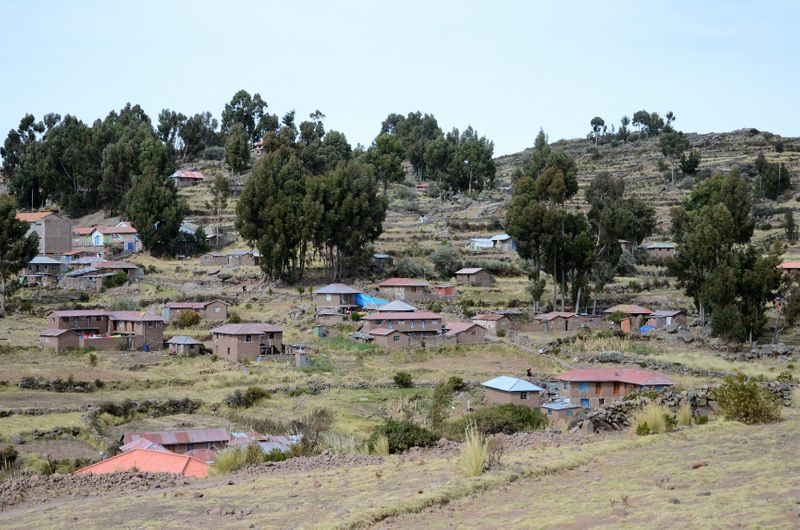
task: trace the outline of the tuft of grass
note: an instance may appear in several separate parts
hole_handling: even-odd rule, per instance
[[[388,456],[390,453],[389,438],[385,435],[378,435],[374,441],[372,447],[372,452],[377,455],[382,456]]]
[[[644,423],[648,427],[647,432],[651,434],[660,434],[668,432],[666,417],[669,417],[669,408],[652,403],[649,404],[634,416],[634,423],[638,433],[640,429],[644,432]]]
[[[462,446],[461,453],[458,463],[460,469],[465,477],[473,477],[480,476],[486,468],[489,455],[489,443],[486,437],[475,426],[471,426],[465,430],[465,440]]]
[[[677,415],[677,419],[678,425],[685,426],[691,426],[693,417],[692,416],[691,406],[687,403],[684,403],[679,409]]]

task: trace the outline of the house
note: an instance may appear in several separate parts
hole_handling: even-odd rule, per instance
[[[509,376],[500,376],[480,384],[484,389],[484,397],[487,403],[499,405],[506,404],[513,404],[526,406],[530,408],[539,408],[540,402],[540,394],[544,389],[527,381]]]
[[[256,266],[260,264],[260,253],[256,250],[232,250],[227,253],[228,263],[229,265],[240,266]]]
[[[579,325],[579,320],[577,314],[573,312],[565,312],[553,311],[551,312],[537,315],[533,318],[534,322],[541,325],[541,331],[549,332],[550,331],[568,331]]]
[[[93,265],[101,272],[115,274],[122,272],[127,276],[128,281],[134,281],[138,279],[141,273],[141,269],[135,265],[124,261],[104,261]]]
[[[125,432],[120,439],[120,444],[128,444],[140,439],[145,439],[155,443],[172,452],[182,454],[195,449],[202,449],[223,450],[231,439],[225,428],[210,428],[208,429],[199,429],[168,431],[140,432]]]
[[[687,314],[682,310],[656,310],[649,314],[647,318],[647,324],[652,326],[657,329],[663,328],[673,325],[687,325]]]
[[[646,389],[660,390],[675,384],[655,371],[639,369],[617,368],[578,368],[563,374],[558,378],[561,383],[560,394],[561,398],[569,398],[572,403],[579,403],[584,408],[594,408],[605,405],[613,400],[620,399],[632,391]]]
[[[424,290],[428,285],[426,282],[407,278],[390,278],[378,284],[378,289],[380,293],[392,299],[409,300],[418,300],[424,297]]]
[[[212,349],[214,354],[235,362],[246,360],[255,361],[257,357],[270,354],[280,354],[284,351],[282,341],[283,335],[282,330],[276,326],[266,323],[249,323],[247,324],[229,324],[218,327],[211,330],[213,343]]]
[[[102,290],[104,281],[106,277],[113,276],[114,273],[105,273],[94,267],[77,268],[77,269],[67,273],[61,278],[59,283],[61,288],[66,289],[71,289],[75,290],[97,292]]]
[[[228,265],[228,258],[226,254],[217,252],[209,252],[201,255],[200,260],[203,265]]]
[[[44,211],[40,212],[18,212],[15,219],[27,223],[29,227],[27,234],[34,233],[38,235],[39,241],[38,254],[56,258],[60,256],[65,252],[71,250],[71,224],[69,220],[58,215],[51,211]]]
[[[62,262],[68,265],[73,265],[74,261],[78,259],[85,258],[94,255],[94,252],[84,249],[74,249],[62,252],[59,258]]]
[[[200,318],[209,321],[223,321],[227,319],[227,314],[229,303],[219,299],[213,299],[215,300],[196,302],[170,302],[166,304],[162,310],[162,316],[165,321],[170,321],[174,319],[178,319],[182,313],[190,311],[198,314]]]
[[[510,319],[507,316],[498,314],[479,314],[472,317],[471,320],[485,328],[490,334],[497,335],[498,332],[503,331],[509,328],[511,323]]]
[[[97,256],[79,256],[81,257],[72,258],[69,263],[73,270],[78,270],[86,268],[94,268],[99,263],[106,261],[105,259]]]
[[[334,309],[330,309],[318,308],[315,317],[317,323],[321,325],[333,325],[343,323],[348,317],[346,314]]]
[[[160,316],[150,313],[139,311],[110,311],[109,316],[109,334],[122,336],[128,340],[128,349],[159,350],[163,348],[164,321]]]
[[[203,182],[204,178],[201,172],[193,171],[178,170],[168,177],[174,182],[176,188],[180,189],[184,187],[194,185]]]
[[[483,268],[463,268],[455,272],[456,279],[459,284],[465,284],[483,286],[491,285],[494,280],[493,275]]]
[[[75,471],[75,475],[105,474],[129,471],[160,473],[172,473],[197,478],[207,478],[210,467],[208,463],[201,461],[190,456],[148,449],[133,449],[98,462]]]
[[[411,312],[379,312],[368,314],[361,319],[364,325],[363,331],[369,332],[371,330],[379,328],[384,328],[414,335],[428,335],[441,333],[443,326],[442,317],[435,313],[427,311],[413,311]]]
[[[456,290],[454,285],[448,284],[439,284],[434,286],[434,292],[436,296],[448,298],[448,297],[452,297],[456,295]]]
[[[613,306],[604,311],[605,314],[611,315],[617,312],[625,316],[619,323],[621,330],[626,333],[638,332],[641,325],[641,317],[649,315],[653,312],[649,309],[633,304],[623,304],[619,305]]]
[[[67,329],[52,329],[48,328],[40,332],[40,345],[44,348],[52,349],[59,353],[63,353],[71,349],[78,349],[80,341],[79,335],[74,331]]]
[[[510,252],[516,249],[516,245],[513,241],[510,235],[506,234],[499,234],[492,237],[491,239],[493,246],[493,248],[502,252]]]
[[[174,355],[185,356],[198,355],[203,344],[202,342],[192,337],[184,336],[178,335],[180,336],[174,336],[167,341],[168,348],[170,354]]]
[[[372,337],[373,343],[387,349],[406,348],[410,348],[412,344],[410,336],[395,329],[384,327],[379,327],[368,330],[368,335]]]
[[[48,329],[72,330],[84,334],[94,334],[107,333],[109,328],[109,312],[105,310],[54,310],[47,315],[48,321]]]
[[[121,222],[114,226],[73,227],[72,232],[72,246],[86,250],[91,249],[97,250],[102,249],[116,248],[122,251],[133,253],[142,251],[142,245],[138,235],[138,231],[129,223],[125,222]]]
[[[62,272],[66,269],[66,265],[60,261],[46,256],[35,256],[28,264],[26,274],[21,276],[28,285],[44,285],[53,286],[58,283],[58,278]]]
[[[445,333],[445,337],[456,344],[481,344],[485,342],[486,329],[474,322],[449,322],[444,325]]]
[[[554,401],[556,402],[545,403],[540,406],[543,412],[547,417],[548,421],[557,420],[564,420],[569,421],[583,410],[580,405],[572,403],[568,401]]]
[[[781,269],[787,274],[794,273],[800,270],[800,261],[785,261],[777,267]]]
[[[470,238],[469,249],[473,251],[481,251],[491,249],[494,247],[494,241],[490,238]]]
[[[158,350],[163,347],[163,336],[164,322],[160,317],[151,313],[136,311],[76,310],[56,310],[48,313],[48,332],[54,333],[53,330],[72,330],[79,336],[79,348],[106,350],[133,349]],[[57,342],[50,338],[49,343]],[[60,339],[67,342],[72,339]]]
[[[315,305],[316,303],[317,308],[340,309],[349,309],[359,307],[355,300],[355,296],[362,293],[358,290],[341,283],[333,283],[325,286],[313,292]]]
[[[420,182],[416,184],[415,189],[416,192],[421,192],[423,193],[428,191],[429,187],[429,183],[425,182]]]
[[[675,244],[670,242],[655,242],[641,245],[652,256],[664,259],[674,258],[677,246]]]
[[[393,261],[392,256],[388,254],[384,253],[375,253],[372,257],[372,265],[374,269],[378,270],[382,270],[391,265]]]

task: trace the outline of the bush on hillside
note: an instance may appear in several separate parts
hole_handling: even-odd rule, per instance
[[[400,371],[394,374],[393,379],[396,385],[401,388],[410,388],[413,386],[413,382],[411,374],[404,371]]]
[[[128,277],[125,272],[120,271],[110,276],[106,276],[103,280],[103,287],[108,288],[118,287],[124,285],[128,281]]]
[[[261,399],[270,397],[270,394],[264,389],[260,387],[252,386],[247,388],[244,392],[238,389],[226,398],[226,402],[230,407],[247,408],[252,406]]]
[[[754,424],[775,422],[779,419],[781,403],[768,389],[761,385],[757,379],[751,378],[741,374],[726,377],[724,383],[713,391],[713,396],[716,400],[725,418],[748,424]]]
[[[187,328],[195,326],[200,323],[201,319],[199,313],[189,310],[183,310],[176,321],[176,326],[180,328]]]
[[[375,429],[372,434],[369,444],[371,450],[374,450],[380,437],[387,437],[389,453],[394,454],[403,452],[412,447],[424,447],[432,445],[436,440],[436,436],[428,430],[411,421],[405,420],[393,420],[389,419]]]
[[[474,425],[479,431],[485,434],[512,434],[516,432],[537,430],[547,425],[547,419],[538,408],[530,408],[525,406],[512,404],[506,404],[486,407],[451,423],[449,427],[449,433],[452,438],[461,438],[470,424]]]

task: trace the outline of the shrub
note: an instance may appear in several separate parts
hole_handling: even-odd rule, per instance
[[[410,388],[413,386],[413,382],[411,374],[404,371],[400,371],[395,373],[393,377],[394,382],[398,387],[403,388]]]
[[[79,301],[82,302],[89,302],[90,298],[90,297],[89,293],[85,292],[81,292],[79,295]]]
[[[467,418],[461,418],[452,423],[450,427],[450,434],[460,438],[470,424],[475,426],[482,434],[495,434],[499,433],[510,434],[521,431],[528,431],[543,428],[547,422],[546,418],[539,409],[533,409],[525,406],[512,404],[506,404],[486,407],[473,413]]]
[[[318,453],[323,440],[322,436],[324,432],[328,431],[333,421],[333,414],[330,410],[323,408],[317,408],[300,420],[293,423],[291,430],[302,436],[301,441],[291,448],[293,456],[312,456]]]
[[[176,326],[180,328],[187,328],[195,326],[199,324],[201,319],[199,313],[189,310],[183,310],[180,314],[176,322]]]
[[[760,385],[758,381],[743,374],[726,377],[724,383],[713,391],[713,396],[716,400],[725,418],[748,424],[770,423],[778,420],[780,416],[780,409],[781,405],[777,398],[766,388]]]
[[[270,397],[270,393],[260,387],[252,386],[247,388],[244,392],[238,389],[233,392],[226,400],[227,406],[234,407],[249,408],[261,399]]]
[[[643,421],[644,422],[638,423],[636,429],[636,433],[638,436],[642,436],[649,435],[650,433],[650,428],[647,422]]]
[[[13,445],[6,445],[0,449],[0,469],[9,469],[16,461],[19,455]]]
[[[112,301],[110,305],[109,304],[109,309],[113,311],[135,311],[139,309],[139,307],[136,301],[132,299],[128,298],[120,298]]]
[[[433,431],[438,431],[441,427],[443,423],[448,417],[452,400],[453,389],[448,382],[440,382],[435,388],[433,393],[428,411],[427,420],[428,424]]]
[[[433,444],[436,440],[436,436],[428,430],[411,421],[405,420],[396,420],[388,419],[374,430],[369,443],[370,447],[374,452],[378,439],[382,436],[388,440],[388,452],[392,454],[401,453],[412,447],[425,447]]]
[[[446,279],[451,278],[460,267],[461,259],[460,253],[449,244],[440,246],[431,253],[428,258],[434,265],[436,271],[441,278]]]
[[[685,426],[692,426],[692,414],[691,407],[688,403],[684,403],[679,409],[677,415],[677,421],[678,425]]]
[[[249,465],[259,464],[264,461],[265,454],[261,448],[257,443],[253,443],[244,448],[235,448],[229,449],[219,454],[211,468],[211,475],[224,475],[240,469]]]
[[[234,311],[229,311],[228,314],[228,322],[231,323],[240,323],[243,321],[242,320],[238,313]]]
[[[489,447],[488,441],[482,432],[471,426],[465,432],[464,439],[458,464],[465,477],[472,477],[481,475],[487,466]]]
[[[708,416],[704,415],[699,416],[695,418],[695,423],[698,425],[702,425],[707,424],[709,420]]]
[[[451,376],[447,382],[447,386],[450,387],[451,391],[455,392],[463,390],[465,388],[465,384],[462,378],[457,376]]]
[[[90,352],[88,356],[88,361],[91,367],[92,366],[96,366],[97,364],[98,357],[97,356],[94,352]]]
[[[793,380],[793,376],[789,370],[785,370],[781,372],[780,372],[776,378],[776,381],[783,383],[793,383],[794,379]]]
[[[103,287],[107,288],[111,288],[116,287],[123,285],[128,281],[128,277],[125,272],[120,271],[110,276],[106,276],[103,281]]]
[[[381,435],[376,436],[372,444],[372,453],[377,455],[384,456],[388,456],[390,452],[389,438],[385,435],[381,434]]]
[[[200,153],[200,158],[206,160],[216,160],[220,161],[224,160],[225,156],[225,149],[221,146],[210,146],[212,147],[207,147]]]
[[[647,430],[646,434],[660,434],[668,432],[668,423],[666,418],[670,417],[668,408],[664,406],[660,406],[654,403],[650,403],[643,409],[634,416],[634,422],[636,426],[636,433],[640,434],[640,429],[644,432],[646,424]]]
[[[355,311],[351,313],[350,317],[351,321],[357,322],[361,320],[362,316],[360,312]]]

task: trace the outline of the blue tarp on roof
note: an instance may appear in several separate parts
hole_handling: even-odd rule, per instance
[[[355,295],[355,303],[361,307],[369,305],[383,305],[388,303],[388,300],[381,299],[376,297],[374,297],[361,293]]]

